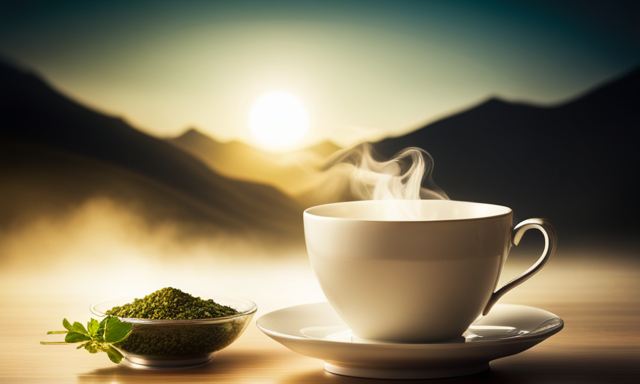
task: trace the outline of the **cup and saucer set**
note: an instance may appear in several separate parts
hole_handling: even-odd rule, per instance
[[[555,314],[530,306],[496,303],[500,297],[538,272],[549,260],[555,251],[558,236],[553,226],[546,219],[528,219],[512,228],[512,209],[498,205],[442,200],[381,200],[329,204],[310,208],[304,212],[305,239],[312,268],[328,301],[285,308],[263,315],[256,323],[260,330],[289,349],[306,356],[323,360],[325,370],[334,374],[357,377],[387,379],[426,379],[470,375],[488,370],[490,361],[525,351],[560,331],[564,325],[563,320]],[[520,276],[495,291],[510,249],[528,229],[539,229],[545,237],[545,250],[535,264]]]

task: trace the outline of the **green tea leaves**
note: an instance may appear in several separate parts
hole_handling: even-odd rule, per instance
[[[70,323],[67,319],[63,319],[62,325],[68,331],[51,331],[46,334],[66,334],[64,342],[40,342],[44,345],[53,345],[81,343],[76,349],[84,349],[93,354],[97,353],[100,351],[106,352],[110,360],[115,363],[119,363],[124,356],[112,345],[123,341],[129,336],[132,330],[132,324],[121,322],[117,317],[107,317],[100,322],[94,319],[90,319],[86,328],[79,322]]]
[[[111,361],[117,364],[118,363],[122,360],[123,356],[118,350],[113,347],[109,345],[104,351],[106,352],[108,356]]]
[[[98,347],[95,343],[84,343],[78,347],[78,349],[83,346],[84,346],[85,349],[91,353],[94,354],[100,351],[100,350]]]
[[[92,318],[88,323],[87,325],[87,329],[89,334],[93,335],[97,334],[97,333],[99,329],[99,322],[96,320]]]
[[[100,342],[104,342],[104,338],[106,323],[106,319],[102,321],[101,321],[98,326],[98,329],[95,334],[95,339]]]
[[[158,320],[174,320],[215,318],[239,314],[237,310],[228,306],[223,305],[216,303],[213,299],[205,300],[199,297],[195,297],[178,289],[170,287],[167,287],[156,291],[146,296],[141,299],[137,298],[130,303],[125,304],[121,306],[115,306],[106,312],[106,315],[129,318],[138,318]]]
[[[82,324],[78,322],[74,322],[71,326],[71,329],[68,330],[71,332],[73,332],[86,335],[90,335],[89,334],[88,332]]]
[[[91,337],[87,334],[83,334],[75,332],[68,332],[66,336],[65,337],[65,342],[68,343],[74,343],[91,340]]]
[[[69,330],[67,331],[72,331],[72,327],[69,321],[65,318],[64,318],[62,323],[65,329]]]
[[[104,336],[104,341],[107,343],[114,344],[122,341],[128,336],[131,331],[132,326],[128,323],[121,322],[118,318],[114,317],[107,317],[106,322]]]

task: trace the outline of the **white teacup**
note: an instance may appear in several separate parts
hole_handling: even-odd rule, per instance
[[[512,209],[501,206],[468,202],[437,200],[384,200],[380,201],[358,201],[323,205],[307,209],[304,213],[305,238],[311,263],[324,294],[337,313],[357,337],[364,340],[411,343],[423,343],[449,341],[460,337],[472,322],[482,314],[487,314],[495,303],[503,294],[528,279],[545,265],[554,253],[557,240],[556,230],[545,219],[529,219],[512,228]],[[524,232],[531,228],[539,229],[544,235],[546,244],[542,256],[529,270],[496,291],[497,284],[511,246],[517,245]]]

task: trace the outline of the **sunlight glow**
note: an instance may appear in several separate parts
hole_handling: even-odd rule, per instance
[[[264,96],[257,101],[252,110],[250,116],[250,125],[252,133],[258,141],[267,147],[273,149],[277,149],[282,148],[296,144],[304,137],[307,132],[309,123],[309,119],[307,111],[303,105],[298,99],[291,95],[283,92],[274,92]]]

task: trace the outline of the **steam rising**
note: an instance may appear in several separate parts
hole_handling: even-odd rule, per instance
[[[389,160],[380,160],[380,155],[376,153],[371,144],[365,143],[339,152],[331,158],[325,168],[329,168],[344,162],[352,163],[355,167],[351,176],[351,190],[356,198],[362,200],[409,200],[432,199],[448,199],[447,195],[432,181],[433,160],[429,153],[417,147],[406,148]]]
[[[382,160],[380,155],[376,153],[371,144],[365,143],[340,151],[330,158],[326,165],[325,170],[344,163],[349,163],[355,166],[351,174],[350,183],[353,198],[361,200],[399,200],[398,204],[393,205],[385,214],[387,220],[409,220],[420,219],[421,215],[419,204],[412,204],[411,201],[418,201],[422,199],[448,199],[447,195],[432,181],[433,160],[429,153],[417,147],[406,148],[388,160]]]

